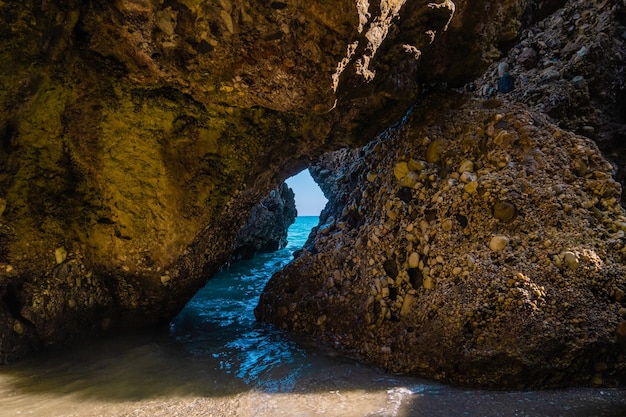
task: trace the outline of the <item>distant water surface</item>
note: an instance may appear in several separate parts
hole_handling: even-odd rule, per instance
[[[84,417],[101,416],[235,416],[241,417],[300,416],[374,417],[413,416],[435,417],[439,416],[626,417],[626,390],[588,388],[544,391],[482,391],[448,386],[424,379],[387,374],[375,368],[298,345],[286,335],[270,326],[255,323],[253,311],[261,291],[271,275],[291,260],[293,251],[301,248],[318,217],[299,217],[289,231],[289,243],[286,249],[232,265],[213,278],[188,304],[165,332],[89,342],[70,348],[58,349],[0,368],[0,416]]]

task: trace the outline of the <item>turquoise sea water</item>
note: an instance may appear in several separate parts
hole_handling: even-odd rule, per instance
[[[287,335],[270,326],[256,323],[253,312],[262,289],[272,274],[292,259],[292,252],[301,248],[318,217],[299,217],[290,229],[287,249],[233,264],[211,279],[164,331],[147,334],[92,341],[47,352],[0,368],[0,416],[75,417],[115,416],[248,417],[437,417],[460,416],[483,417],[626,417],[626,390],[581,388],[543,391],[488,391],[451,386],[419,378],[389,374],[373,367],[317,350],[300,346]]]
[[[287,247],[274,253],[257,254],[253,259],[240,261],[224,268],[189,302],[185,308],[170,324],[170,334],[178,341],[182,343],[190,353],[200,356],[209,355],[218,360],[220,369],[239,378],[246,383],[275,389],[288,389],[294,387],[297,374],[309,365],[306,360],[306,353],[283,333],[269,326],[257,324],[253,313],[263,288],[271,276],[293,259],[293,252],[302,247],[313,227],[317,225],[318,216],[299,216],[289,230]],[[270,375],[281,375],[275,378]]]

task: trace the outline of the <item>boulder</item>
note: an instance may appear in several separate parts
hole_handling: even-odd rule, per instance
[[[626,357],[615,336],[623,343],[623,323],[626,312],[626,215],[620,203],[621,185],[612,178],[612,168],[591,140],[556,127],[545,115],[505,101],[474,99],[461,95],[419,106],[401,124],[387,131],[359,151],[339,154],[342,166],[317,232],[294,261],[272,277],[260,299],[256,317],[320,344],[380,366],[389,371],[415,374],[457,384],[495,388],[540,388],[571,385],[612,385],[626,382]],[[331,172],[334,164],[321,162]]]

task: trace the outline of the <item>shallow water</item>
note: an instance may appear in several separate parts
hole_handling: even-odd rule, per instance
[[[300,218],[290,230],[290,245],[284,250],[233,265],[212,279],[172,322],[168,331],[86,343],[72,348],[52,351],[0,368],[0,416],[251,416],[335,416],[339,417],[386,416],[573,416],[626,417],[626,390],[588,389],[495,392],[451,387],[424,379],[386,374],[378,369],[324,352],[300,346],[283,333],[255,322],[253,312],[260,293],[270,275],[291,259],[292,252],[301,246],[318,218]]]

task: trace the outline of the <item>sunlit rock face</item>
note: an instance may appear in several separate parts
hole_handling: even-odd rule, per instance
[[[244,1],[52,0],[0,3],[0,194],[0,363],[31,349],[99,332],[165,323],[231,254],[233,238],[255,204],[286,177],[305,167],[313,158],[340,145],[365,144],[406,111],[420,93],[423,82],[458,81],[476,76],[498,53],[496,46],[516,35],[526,1],[369,2],[365,1]]]
[[[326,158],[312,170],[319,181],[332,183],[333,193],[316,232],[293,262],[270,279],[256,311],[258,318],[342,352],[367,360],[393,372],[411,373],[460,384],[496,388],[546,387],[568,385],[612,385],[626,382],[626,359],[616,337],[626,311],[626,274],[624,236],[626,229],[626,216],[620,204],[621,185],[611,177],[612,168],[591,140],[559,129],[543,115],[504,101],[472,100],[462,97],[433,101],[428,108],[419,107],[400,125],[389,130],[362,149]]]

